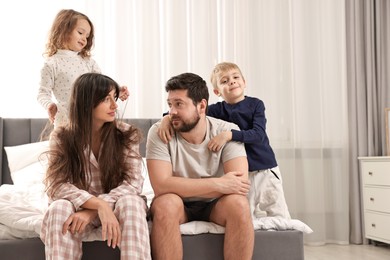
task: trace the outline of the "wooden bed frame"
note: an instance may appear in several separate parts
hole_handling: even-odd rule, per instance
[[[35,142],[39,141],[41,133],[47,123],[47,119],[37,118],[0,118],[0,171],[0,184],[12,184],[6,155],[4,150],[4,146],[12,146]],[[280,260],[304,260],[303,239],[303,232],[294,230],[286,231],[267,231],[259,230],[255,232],[255,245],[253,259]],[[184,254],[183,259],[188,260],[216,260],[223,259],[223,246],[224,234],[211,234],[188,235],[182,235]],[[45,259],[44,250],[44,245],[39,238],[33,238],[29,239],[0,240],[0,245],[1,259],[14,260],[24,259],[31,260],[41,260]],[[86,260],[106,259],[104,260],[116,259],[120,259],[120,252],[118,248],[114,250],[110,248],[102,241],[83,242],[83,259]],[[144,134],[144,139],[140,146],[140,151],[143,156],[145,155],[145,144],[148,128],[159,119],[125,119],[124,121],[140,128]]]

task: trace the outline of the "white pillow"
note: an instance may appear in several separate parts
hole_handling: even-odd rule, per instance
[[[21,145],[15,146],[8,146],[4,147],[7,155],[8,163],[9,168],[11,173],[11,179],[14,172],[18,171],[32,164],[39,162],[39,158],[41,154],[49,149],[49,141],[44,141],[42,142],[38,142]],[[19,175],[20,177],[20,172]]]
[[[45,174],[47,167],[47,160],[41,162],[39,161],[31,164],[23,168],[13,172],[11,172],[11,178],[15,186],[16,185],[21,185],[30,186],[36,184],[42,184]]]

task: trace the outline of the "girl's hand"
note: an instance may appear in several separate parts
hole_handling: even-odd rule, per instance
[[[120,100],[125,101],[129,96],[129,92],[126,86],[121,86],[123,87],[120,87],[119,99],[122,99]]]
[[[56,112],[57,114],[58,108],[57,110],[57,105],[55,103],[51,103],[48,107],[47,111],[48,113],[49,119],[51,123],[54,123]]]

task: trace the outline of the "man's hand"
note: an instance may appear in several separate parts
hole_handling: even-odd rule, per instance
[[[223,177],[217,179],[218,188],[220,193],[225,194],[237,194],[246,196],[248,194],[250,187],[250,181],[243,177],[244,175],[243,173],[239,172],[229,172],[222,176]]]

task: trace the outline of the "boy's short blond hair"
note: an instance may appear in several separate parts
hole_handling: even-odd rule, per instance
[[[211,82],[213,86],[214,89],[217,89],[217,79],[218,75],[222,72],[225,72],[234,69],[238,70],[242,77],[244,79],[243,75],[239,67],[235,63],[227,62],[222,62],[218,64],[214,67],[214,68],[211,75]]]

